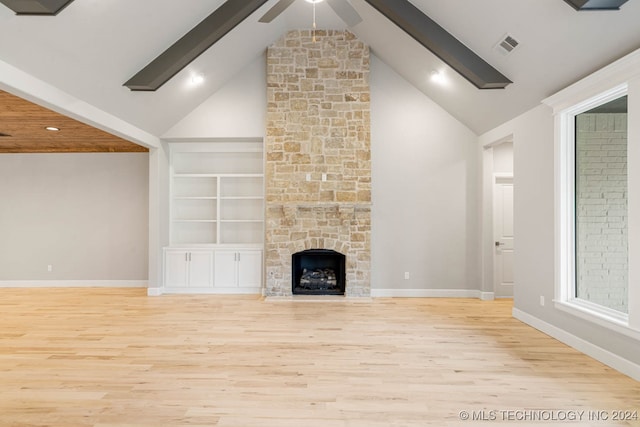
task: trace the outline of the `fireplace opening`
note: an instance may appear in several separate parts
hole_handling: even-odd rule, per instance
[[[346,278],[345,262],[346,256],[336,251],[325,249],[311,249],[292,254],[292,294],[297,295],[344,295]]]

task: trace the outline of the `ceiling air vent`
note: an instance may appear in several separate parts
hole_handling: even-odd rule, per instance
[[[509,35],[506,35],[501,41],[497,43],[496,48],[498,51],[504,55],[510,54],[519,44],[519,43],[516,39]]]

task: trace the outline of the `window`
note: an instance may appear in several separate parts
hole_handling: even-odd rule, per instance
[[[628,264],[627,153],[627,96],[622,96],[576,115],[574,124],[575,128],[574,164],[575,184],[574,188],[575,204],[574,214],[575,264],[574,278],[576,299],[589,302],[622,313],[628,313]]]
[[[559,112],[559,138],[557,142],[558,172],[558,239],[559,245],[558,278],[556,301],[559,308],[600,323],[628,326],[628,311],[627,176],[627,111],[627,85],[625,84]]]

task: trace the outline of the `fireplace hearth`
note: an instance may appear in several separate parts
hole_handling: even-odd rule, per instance
[[[346,256],[333,250],[321,249],[311,249],[292,254],[292,294],[297,295],[344,295],[346,277],[345,264]]]

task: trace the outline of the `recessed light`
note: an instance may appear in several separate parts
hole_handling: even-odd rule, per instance
[[[192,74],[191,79],[191,84],[194,85],[199,85],[203,83],[205,79],[203,74]]]
[[[46,130],[51,131],[59,131],[60,129],[60,128],[52,126],[49,126],[45,127]]]
[[[324,0],[305,0],[309,3],[315,4],[318,3],[322,2]]]
[[[443,84],[446,82],[446,78],[443,71],[433,70],[430,74],[430,78],[432,82],[439,84]]]

